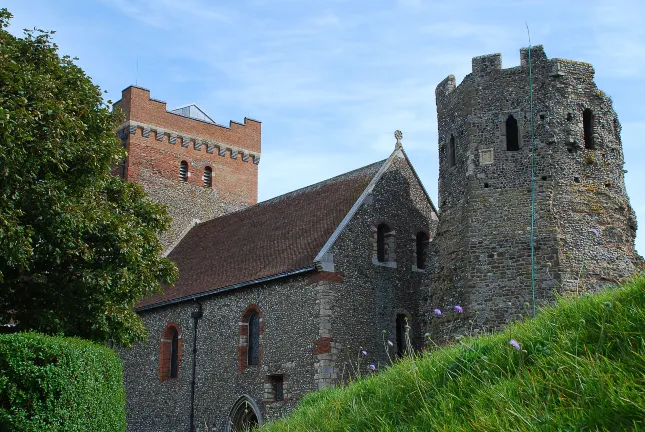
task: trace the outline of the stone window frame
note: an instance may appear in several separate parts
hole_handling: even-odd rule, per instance
[[[412,251],[413,259],[411,267],[413,272],[426,272],[429,261],[429,246],[432,240],[428,230],[426,228],[422,228],[417,231],[412,237]],[[424,259],[425,267],[420,269],[417,265],[418,261],[417,256],[418,252],[417,247],[417,238],[421,233],[425,234],[427,238],[426,244],[424,252],[426,253],[425,260]]]
[[[500,113],[499,118],[499,142],[501,147],[503,151],[508,153],[515,152],[520,152],[524,147],[523,134],[524,136],[523,125],[523,112],[519,109],[515,109],[517,110],[504,111]],[[512,115],[517,122],[518,136],[518,150],[508,150],[508,145],[506,135],[506,122],[509,116]]]
[[[288,400],[288,397],[286,389],[286,385],[288,376],[284,373],[268,374],[265,379],[264,388],[264,400],[265,404],[268,404],[284,402]],[[276,393],[277,388],[276,387],[280,382],[281,384],[282,398],[278,399]]]
[[[246,307],[241,316],[238,326],[239,331],[238,350],[238,371],[242,372],[250,368],[259,369],[262,363],[263,352],[262,345],[262,336],[264,331],[263,316],[261,309],[257,304],[251,304]],[[258,365],[248,365],[248,356],[249,352],[248,348],[249,340],[249,319],[253,313],[257,314],[259,323],[258,328]]]
[[[403,356],[399,356],[399,339],[399,335],[397,323],[399,316],[404,316],[406,320],[407,325],[410,329],[408,334],[412,345],[412,335],[411,314],[407,310],[403,309],[395,309],[394,311],[392,324],[394,329],[394,345],[395,353],[394,353],[397,358],[402,357],[412,352],[408,353],[404,351]],[[403,344],[405,345],[404,334],[405,333],[401,334]],[[407,350],[407,345],[402,348]]]
[[[372,262],[374,265],[392,268],[397,268],[396,257],[396,230],[392,228],[393,224],[390,222],[385,220],[381,220],[371,225],[370,229],[372,232]],[[384,253],[385,257],[384,261],[378,261],[378,228],[380,225],[384,225],[388,227],[390,231],[385,232],[385,249]]]
[[[174,322],[170,322],[165,326],[160,342],[160,348],[158,372],[160,382],[164,382],[170,380],[177,380],[179,377],[180,368],[183,351],[183,341],[180,326]],[[172,351],[172,340],[174,332],[177,332],[178,343],[176,355],[177,373],[175,377],[171,377]]]

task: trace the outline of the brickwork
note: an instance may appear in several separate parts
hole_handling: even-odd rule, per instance
[[[439,144],[439,197],[441,220],[431,254],[432,275],[426,287],[429,297],[425,312],[430,334],[436,339],[442,339],[448,326],[456,334],[495,328],[518,316],[532,312],[530,231],[531,223],[531,116],[529,101],[528,49],[522,49],[520,67],[502,69],[500,54],[473,58],[473,70],[458,87],[453,76],[446,78],[436,89]],[[640,259],[634,249],[636,221],[625,190],[622,151],[619,126],[610,98],[598,89],[593,81],[594,71],[590,64],[560,59],[547,59],[542,46],[535,46],[531,52],[533,79],[533,116],[535,143],[535,260],[536,296],[538,303],[550,301],[556,293],[593,291],[631,275]],[[433,308],[448,309],[457,304],[464,306],[458,325],[432,315]],[[517,121],[518,149],[513,152],[506,130],[514,131],[514,124],[507,126],[506,121]],[[590,109],[593,115],[586,132],[582,113]],[[450,154],[451,140],[455,147],[455,162],[453,167]],[[593,145],[587,144],[586,134],[593,139]]]
[[[205,221],[256,203],[257,199],[257,173],[260,156],[261,124],[255,120],[245,119],[243,124],[232,122],[226,127],[168,112],[165,103],[150,98],[149,90],[131,86],[123,91],[121,100],[114,104],[115,109],[124,111],[125,121],[119,128],[118,133],[128,153],[123,174],[126,179],[141,184],[151,198],[166,205],[172,218],[171,229],[160,238],[168,251],[196,221]],[[180,178],[180,165],[183,161],[187,163],[187,171],[185,181]],[[206,169],[210,169],[210,186],[205,184],[204,175]]]

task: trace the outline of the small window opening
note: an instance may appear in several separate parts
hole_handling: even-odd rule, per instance
[[[606,188],[610,188],[612,186],[611,182],[605,182],[604,185]]]
[[[489,183],[484,183],[484,188],[489,188]]]
[[[428,252],[428,247],[429,239],[428,235],[424,232],[419,232],[416,237],[416,267],[419,269],[426,269],[426,264]]]
[[[247,365],[258,365],[259,359],[259,317],[258,313],[254,312],[248,317],[248,350]]]
[[[506,121],[506,133],[507,151],[519,151],[519,137],[517,121],[513,115],[509,115]]]
[[[544,181],[548,180],[547,179],[547,176],[543,176],[540,178]]]
[[[401,357],[405,354],[406,350],[406,344],[405,335],[407,320],[406,316],[403,314],[398,314],[396,318],[396,340],[397,356]]]
[[[384,224],[380,224],[377,228],[377,260],[380,262],[386,262],[386,241],[385,237],[386,233],[390,231],[389,225]]]
[[[571,121],[573,120],[573,116],[571,112],[568,112],[566,117],[567,121]]]
[[[540,114],[539,116],[541,121],[545,120],[545,116],[544,114]]]
[[[212,168],[208,166],[204,168],[204,172],[203,176],[204,186],[208,188],[212,187]]]
[[[449,167],[452,167],[456,165],[456,147],[454,135],[451,135],[450,142],[449,140],[448,157]]]
[[[269,381],[271,388],[271,394],[273,401],[284,401],[284,375],[269,375]]]
[[[617,139],[621,138],[620,137],[619,128],[620,128],[618,119],[616,118],[613,119],[613,124],[614,134]]]
[[[580,178],[578,177],[574,177],[574,182],[576,183],[580,183]]]
[[[179,176],[180,180],[184,182],[186,182],[188,177],[188,163],[185,161],[181,161],[180,165]]]
[[[585,149],[594,149],[593,134],[593,112],[589,109],[585,109],[583,113],[583,123],[584,137]]]
[[[178,330],[173,328],[173,332],[171,345],[170,362],[170,378],[177,378],[178,374],[178,355],[179,351],[178,336]]]

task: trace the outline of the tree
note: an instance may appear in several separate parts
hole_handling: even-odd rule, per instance
[[[111,168],[117,166],[126,154],[114,132],[121,116],[111,111],[101,92],[69,56],[59,57],[57,45],[50,40],[53,33],[40,30],[25,31],[24,38],[13,37],[6,29],[12,16],[6,9],[0,9],[0,323],[7,323],[12,317],[20,330],[33,329],[44,333],[77,336],[99,342],[112,341],[125,347],[145,338],[145,327],[132,307],[143,297],[160,291],[163,284],[169,284],[177,277],[174,263],[162,257],[158,234],[167,228],[169,221],[165,208],[150,201],[140,187],[111,174]]]

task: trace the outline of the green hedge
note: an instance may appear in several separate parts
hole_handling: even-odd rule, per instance
[[[32,432],[74,431],[111,432],[124,431],[126,427],[125,414],[125,396],[121,363],[117,355],[107,347],[79,339],[48,336],[35,333],[0,334],[0,432]]]

